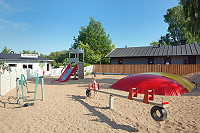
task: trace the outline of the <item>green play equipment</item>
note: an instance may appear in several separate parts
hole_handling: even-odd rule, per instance
[[[39,80],[41,80],[42,97],[42,101],[44,101],[44,81],[43,77],[38,77],[38,73],[36,79],[35,91],[29,91],[26,79],[24,75],[22,73],[21,75],[21,79],[20,81],[18,77],[16,80],[17,90],[17,101],[18,105],[20,103],[19,100],[19,81],[21,84],[21,88],[23,100],[23,102],[29,101],[33,101],[36,100],[36,95],[38,87]],[[26,99],[24,93],[25,89],[23,88],[25,87],[27,91],[27,93],[34,93],[34,98],[32,99]]]
[[[26,79],[24,75],[22,73],[21,75],[21,79],[23,80],[19,80],[21,83],[22,86],[23,84],[22,89],[23,90],[23,85],[26,89],[27,87],[27,93],[35,93],[35,91],[29,91],[28,88]],[[37,73],[36,83],[35,90],[37,91],[38,84],[39,78],[38,79],[38,75]],[[23,93],[23,91],[21,92]]]

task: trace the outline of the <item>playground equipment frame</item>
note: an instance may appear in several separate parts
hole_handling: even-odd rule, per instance
[[[23,98],[23,102],[32,101],[36,100],[36,95],[37,87],[36,90],[33,92],[28,91],[28,90],[27,88],[27,93],[35,93],[34,98],[32,99],[25,99],[23,92],[23,81],[22,77],[23,77],[21,74],[21,80],[18,79],[20,78],[16,78],[16,82],[17,96],[17,104],[20,104],[19,91],[19,82],[21,82],[21,86]],[[43,77],[39,77],[39,80],[41,80],[41,84],[42,96],[42,101],[44,101],[44,78]]]

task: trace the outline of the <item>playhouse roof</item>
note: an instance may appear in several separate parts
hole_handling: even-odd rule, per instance
[[[200,44],[186,44],[184,45],[167,45],[155,46],[137,47],[118,48],[115,49],[107,55],[105,56],[108,57],[136,57],[153,56],[172,56],[189,55],[187,56],[194,55],[200,55]]]
[[[51,59],[39,56],[36,56],[32,58],[29,56],[25,57],[27,56],[22,56],[22,54],[12,54],[0,53],[0,61],[20,61],[24,60],[28,61],[26,60],[33,61],[54,61],[52,60]]]

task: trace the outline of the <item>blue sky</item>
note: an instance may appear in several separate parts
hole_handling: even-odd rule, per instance
[[[46,54],[57,51],[68,50],[74,42],[73,40],[73,36],[77,37],[81,26],[87,26],[90,20],[90,17],[94,17],[98,21],[100,20],[106,30],[106,33],[109,34],[113,44],[118,48],[128,46],[128,47],[147,46],[153,41],[157,41],[160,36],[166,34],[168,25],[164,21],[163,15],[165,14],[168,9],[178,5],[178,0],[97,0],[26,0],[0,0],[0,52],[4,46],[5,46],[17,52],[24,50],[35,50],[40,53]]]

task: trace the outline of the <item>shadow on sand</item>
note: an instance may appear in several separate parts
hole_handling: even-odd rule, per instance
[[[1,105],[0,103],[0,108],[4,108],[9,109],[10,108],[14,109],[15,108],[20,108],[24,106],[20,104],[17,104],[17,98],[13,96],[9,96],[7,97],[2,97],[5,98],[0,100]],[[22,100],[22,97],[21,98]]]
[[[86,77],[83,79],[73,79],[73,76],[70,77],[72,78],[69,78],[66,82],[56,83],[50,83],[53,81],[59,78],[55,77],[49,76],[44,76],[44,84],[47,85],[61,85],[76,84],[84,84],[88,83],[87,84],[92,82],[91,78],[87,77]],[[100,83],[107,83],[112,85],[113,84],[119,80],[120,79],[110,78],[104,78],[100,79],[97,79],[97,82]],[[37,82],[36,81],[36,78],[31,78],[33,79],[29,79],[28,82],[33,83]],[[39,83],[40,85],[40,82]]]
[[[92,120],[95,121],[105,123],[112,127],[114,129],[119,129],[124,130],[128,132],[138,132],[140,131],[132,127],[131,126],[118,124],[114,121],[113,121],[110,119],[105,115],[95,109],[96,108],[100,108],[99,107],[96,107],[92,106],[82,100],[83,99],[84,99],[86,98],[82,96],[78,96],[72,95],[72,99],[79,102],[87,108],[92,114],[93,115],[97,116],[100,119],[98,120]],[[107,108],[101,108],[99,109],[109,109]],[[88,115],[87,113],[86,115]]]

